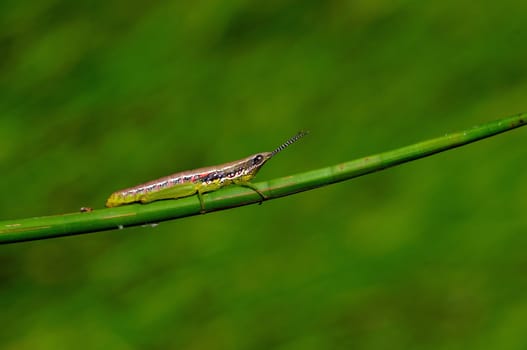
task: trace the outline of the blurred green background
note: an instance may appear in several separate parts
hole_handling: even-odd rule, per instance
[[[527,110],[527,2],[505,0],[486,5],[465,0],[436,2],[371,0],[349,1],[125,1],[1,0],[0,15],[0,220],[74,212],[82,206],[102,207],[107,196],[115,190],[178,171],[225,162],[272,149],[301,128],[311,129],[311,135],[266,165],[256,179],[272,179],[380,152]],[[517,130],[485,141],[348,182],[253,206],[137,228],[0,247],[0,344],[2,349],[137,348],[166,349],[524,349],[527,345],[527,245],[525,205],[527,194],[525,151],[526,130]]]

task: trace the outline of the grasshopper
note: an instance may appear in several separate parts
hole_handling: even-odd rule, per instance
[[[201,213],[205,213],[205,208],[202,195],[205,193],[215,191],[225,186],[233,184],[252,189],[261,197],[261,202],[268,198],[250,182],[265,163],[270,159],[290,145],[294,143],[304,136],[308,134],[308,131],[301,131],[271,152],[262,152],[231,162],[219,165],[206,167],[180,172],[135,186],[114,192],[106,202],[106,207],[114,207],[137,202],[148,203],[159,200],[183,198],[197,194],[200,203]]]

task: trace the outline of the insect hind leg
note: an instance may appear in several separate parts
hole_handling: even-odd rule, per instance
[[[138,199],[142,203],[148,203],[159,200],[170,199],[176,199],[190,196],[196,193],[198,188],[193,184],[178,184],[173,186],[155,191],[145,193]]]
[[[201,214],[205,214],[206,212],[204,203],[202,194],[204,193],[198,188],[197,192],[196,193],[198,197],[200,204],[200,212]]]
[[[202,214],[206,212],[202,195],[204,192],[202,188],[198,185],[191,183],[186,184],[178,184],[174,186],[153,192],[147,193],[141,196],[139,200],[142,203],[148,203],[154,201],[166,199],[177,199],[191,196],[197,194],[200,204],[200,213]]]

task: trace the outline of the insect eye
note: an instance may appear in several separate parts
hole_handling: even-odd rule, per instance
[[[253,159],[253,163],[255,164],[259,164],[263,159],[263,156],[262,155],[258,155]]]

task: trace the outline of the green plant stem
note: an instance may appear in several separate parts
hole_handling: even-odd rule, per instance
[[[450,134],[390,151],[319,169],[255,184],[260,191],[267,195],[269,200],[343,181],[457,147],[525,125],[527,121],[527,113],[514,116],[480,125],[464,131]],[[176,200],[157,201],[146,205],[138,204],[126,205],[121,207],[100,209],[89,212],[12,220],[0,222],[0,243],[9,243],[96,232],[140,225],[145,225],[200,214],[200,205],[197,196],[193,196]],[[203,195],[207,212],[216,211],[260,202],[260,197],[252,190],[236,186],[230,186],[223,189]]]

